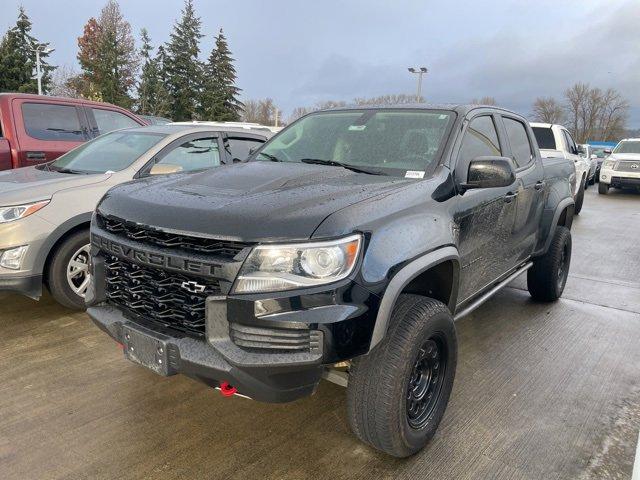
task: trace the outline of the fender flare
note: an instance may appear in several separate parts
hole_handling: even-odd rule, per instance
[[[457,249],[452,246],[447,246],[428,253],[418,258],[405,266],[394,275],[386,288],[382,299],[380,303],[372,336],[369,351],[371,350],[385,337],[391,317],[394,306],[402,290],[417,276],[427,270],[447,261],[453,260],[459,263],[459,254]],[[455,308],[457,296],[459,271],[454,272],[453,284],[448,306],[453,315]]]
[[[83,224],[89,224],[90,223],[93,212],[87,212],[75,216],[67,220],[54,229],[54,231],[49,235],[44,243],[39,250],[33,268],[34,272],[45,275],[44,269],[46,261],[57,242],[67,234],[71,230]]]
[[[559,219],[563,211],[569,207],[574,207],[576,202],[571,198],[566,198],[559,202],[559,203],[555,210],[551,225],[550,224],[549,233],[545,242],[543,252],[545,253],[547,252],[558,224]],[[573,212],[567,212],[572,214],[568,221],[568,226],[570,229],[573,219]]]

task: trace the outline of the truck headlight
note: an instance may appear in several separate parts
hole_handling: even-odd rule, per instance
[[[5,223],[17,220],[28,216],[36,212],[46,206],[51,200],[46,200],[27,204],[1,207],[0,208],[0,223]]]
[[[359,254],[362,238],[360,234],[356,234],[336,240],[302,243],[298,244],[264,245],[255,247],[245,261],[233,289],[233,293],[262,293],[289,290],[304,287],[311,287],[334,282],[345,278],[352,272]]]
[[[609,169],[614,169],[616,162],[615,160],[605,160],[602,165],[602,168]]]

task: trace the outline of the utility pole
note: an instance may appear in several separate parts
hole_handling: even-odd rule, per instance
[[[279,111],[277,107],[275,110],[275,127],[278,127],[279,113]]]
[[[38,95],[42,95],[42,73],[41,68],[40,53],[49,54],[55,50],[51,48],[47,48],[43,45],[39,45],[32,49],[36,55],[36,72],[35,77],[37,80],[38,91]]]
[[[409,67],[408,70],[411,73],[418,75],[417,90],[416,100],[418,103],[421,102],[421,95],[423,75],[427,73],[428,69],[425,67]]]

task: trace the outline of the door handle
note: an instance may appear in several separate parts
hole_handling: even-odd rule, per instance
[[[43,160],[46,158],[44,152],[36,152],[30,151],[32,152],[26,152],[26,158],[30,160]]]
[[[539,181],[535,184],[534,188],[538,191],[542,190],[545,184],[545,182],[543,181]]]
[[[518,196],[518,192],[507,192],[509,193],[505,194],[504,199],[506,203],[510,203]]]

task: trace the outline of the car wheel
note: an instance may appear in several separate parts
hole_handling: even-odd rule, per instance
[[[606,195],[608,192],[609,188],[609,184],[607,184],[603,182],[599,182],[598,187],[598,193],[601,194]]]
[[[402,294],[395,305],[386,338],[366,355],[356,358],[351,364],[347,394],[348,419],[352,430],[359,439],[375,448],[395,457],[406,457],[417,452],[433,437],[445,411],[454,381],[457,359],[457,338],[452,315],[444,304],[433,299],[417,295]]]
[[[579,214],[582,208],[584,201],[584,189],[585,191],[584,185],[585,181],[584,176],[581,181],[581,184],[575,199],[575,208],[574,212],[577,216]]]
[[[557,300],[562,294],[567,281],[571,258],[572,245],[571,234],[569,229],[561,225],[557,226],[549,248],[546,254],[533,260],[533,266],[527,271],[527,286],[531,295],[535,300],[548,302]]]
[[[58,246],[51,259],[47,273],[47,278],[49,289],[54,299],[64,306],[73,309],[85,309],[85,303],[84,298],[90,278],[89,269],[90,245],[89,230],[83,230],[74,233],[68,237]]]

